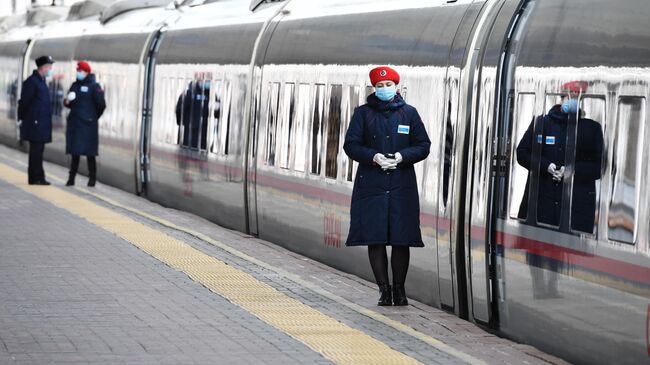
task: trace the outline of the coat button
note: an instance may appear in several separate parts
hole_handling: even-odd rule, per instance
[[[390,192],[391,191],[386,191],[386,194],[389,194]]]
[[[389,137],[391,136],[386,136],[387,139],[391,138]]]

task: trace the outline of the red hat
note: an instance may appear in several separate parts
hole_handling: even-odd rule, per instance
[[[378,82],[383,81],[389,80],[399,84],[400,78],[399,74],[393,69],[389,67],[385,66],[381,66],[371,70],[369,74],[370,79],[373,86],[377,84]]]
[[[79,71],[83,71],[87,73],[89,73],[91,72],[91,68],[89,64],[85,61],[79,61],[77,64],[77,70]]]
[[[588,83],[584,81],[572,81],[562,85],[561,88],[562,91],[566,91],[572,93],[577,93],[577,94],[586,92],[588,87]]]

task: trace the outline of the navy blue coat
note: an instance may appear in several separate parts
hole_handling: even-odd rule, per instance
[[[382,102],[372,93],[367,99],[368,103],[355,109],[345,140],[344,149],[348,156],[359,163],[352,193],[350,231],[346,242],[347,246],[368,245],[387,245],[420,247],[424,246],[421,235],[419,216],[419,201],[414,164],[428,157],[431,144],[423,123],[416,109],[406,104],[398,94],[391,102]],[[375,153],[397,153],[402,154],[403,160],[395,170],[384,171],[372,161]],[[403,133],[398,133],[398,126],[408,126],[408,132],[405,127],[400,128]]]
[[[94,74],[90,74],[84,79],[73,83],[69,90],[75,92],[76,97],[73,101],[69,102],[65,100],[63,104],[71,109],[67,118],[66,137],[66,153],[73,155],[98,156],[98,121],[106,108],[104,93],[100,85],[96,82]]]
[[[23,83],[18,108],[18,119],[22,121],[20,128],[21,139],[27,141],[48,143],[52,141],[52,108],[49,90],[44,77],[43,77],[35,70]]]
[[[547,170],[549,165],[553,163],[559,168],[565,165],[568,118],[576,118],[562,112],[560,105],[555,105],[548,114],[537,118],[537,124],[541,123],[536,133],[532,122],[517,146],[517,161],[529,171],[533,162],[533,142],[541,144],[541,152],[539,162],[539,183],[537,199],[537,221],[553,225],[559,225],[562,208],[562,197],[563,181],[558,182],[554,180]],[[571,229],[592,233],[594,224],[596,196],[595,181],[600,179],[603,150],[603,135],[600,124],[590,119],[582,118],[578,120],[575,150],[575,169],[571,208]],[[519,218],[527,218],[529,194],[529,177],[520,207]]]
[[[209,105],[210,89],[201,87],[198,82],[192,82],[181,96],[179,96],[176,106],[176,116],[177,126],[183,124],[184,128],[184,132],[182,145],[196,148],[199,147],[199,135],[201,135],[201,149],[205,149],[207,142],[207,132],[209,112]]]

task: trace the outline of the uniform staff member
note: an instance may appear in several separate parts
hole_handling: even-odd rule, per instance
[[[414,164],[428,157],[431,144],[423,123],[415,108],[405,103],[396,89],[400,79],[399,73],[389,67],[383,66],[370,70],[370,80],[376,92],[368,96],[366,103],[355,110],[345,139],[344,150],[348,156],[359,163],[352,194],[350,230],[346,245],[351,246],[367,245],[370,263],[381,294],[378,305],[408,305],[404,286],[410,258],[409,247],[423,247],[419,221],[419,201]],[[389,284],[386,246],[392,246],[391,264],[393,273],[393,289]]]
[[[46,179],[43,167],[43,156],[45,144],[51,142],[52,138],[51,102],[49,90],[45,79],[53,76],[52,66],[55,61],[49,56],[41,56],[35,60],[37,68],[22,84],[21,94],[18,106],[18,124],[20,128],[20,138],[30,142],[28,166],[28,184],[33,185],[51,185]]]
[[[596,195],[595,181],[601,178],[601,166],[603,154],[603,134],[599,122],[583,117],[584,113],[579,107],[580,96],[587,91],[588,83],[581,81],[573,81],[560,86],[564,96],[560,99],[560,103],[552,107],[546,115],[538,117],[536,123],[531,123],[517,147],[517,162],[530,171],[534,165],[539,165],[539,179],[537,195],[533,197],[537,204],[537,222],[558,226],[563,208],[562,199],[563,182],[568,171],[573,171],[574,177],[570,211],[571,229],[592,233],[594,228]],[[527,219],[530,178],[527,183],[518,216],[523,219]],[[567,152],[567,141],[569,128],[576,128],[577,124],[575,146]],[[575,155],[574,165],[571,170],[567,169],[566,162],[567,153]],[[533,156],[534,144],[540,147],[539,157]]]
[[[96,82],[95,75],[91,73],[91,66],[86,61],[78,61],[77,66],[76,80],[72,85],[64,102],[65,106],[71,109],[67,119],[66,138],[66,153],[72,155],[72,159],[67,186],[75,185],[75,178],[78,168],[81,155],[86,155],[89,173],[88,186],[93,187],[96,181],[96,157],[98,153],[98,121],[106,107],[104,93],[100,85]]]

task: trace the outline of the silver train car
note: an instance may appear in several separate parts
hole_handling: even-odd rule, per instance
[[[72,82],[75,60],[88,59],[105,90],[108,109],[100,121],[99,180],[163,204],[198,214],[227,227],[258,236],[342,270],[373,280],[364,249],[344,247],[349,221],[349,203],[357,165],[342,152],[343,139],[352,114],[372,90],[366,73],[373,65],[392,64],[402,75],[401,91],[408,103],[418,108],[433,143],[429,158],[416,166],[421,200],[421,225],[426,247],[413,251],[407,285],[408,295],[578,364],[650,364],[650,133],[646,104],[650,94],[650,3],[644,0],[402,0],[289,0],[285,1],[195,0],[160,8],[126,12],[71,33],[43,30],[39,36],[14,35],[0,40],[0,142],[19,148],[15,123],[20,81],[28,75],[34,58],[42,54],[52,54],[63,77],[51,82],[55,115],[54,142],[46,147],[46,159],[66,164],[64,150],[65,110],[60,106],[66,89]],[[562,213],[557,226],[537,220],[537,208],[544,197],[529,193],[523,219],[520,209],[528,179],[536,187],[540,174],[530,173],[517,162],[516,147],[530,123],[560,101],[563,83],[579,80],[589,86],[579,95],[582,112],[600,126],[605,140],[595,183],[593,228],[576,228],[571,224],[576,181],[576,123],[567,127],[574,141],[566,144],[567,177],[562,181]],[[198,126],[190,121],[192,112],[201,116]],[[539,160],[540,150],[533,148],[533,158]]]

